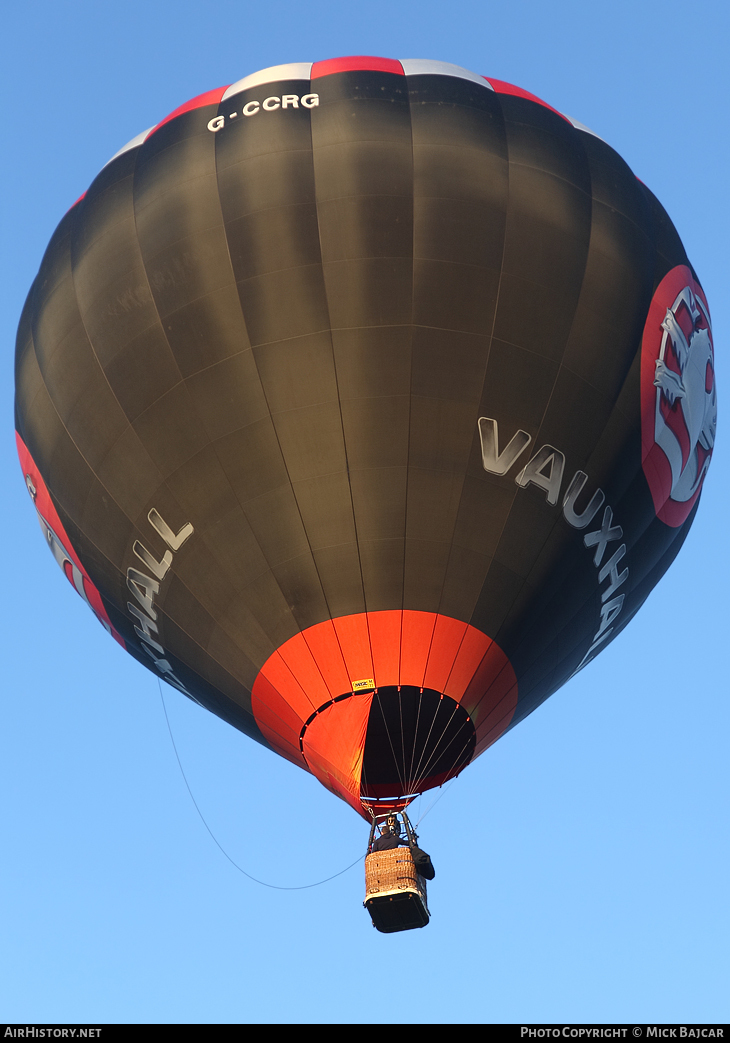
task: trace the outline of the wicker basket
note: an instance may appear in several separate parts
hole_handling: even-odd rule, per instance
[[[399,889],[414,888],[419,889],[419,878],[409,848],[401,847],[395,849],[372,853],[366,857],[365,863],[366,885],[366,895]]]
[[[369,911],[375,927],[384,934],[426,926],[430,918],[427,904],[426,881],[417,873],[409,847],[371,853],[365,859],[366,893],[364,905]]]

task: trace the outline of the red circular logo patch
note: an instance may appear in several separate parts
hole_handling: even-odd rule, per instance
[[[698,499],[714,446],[717,412],[713,341],[709,308],[703,291],[688,268],[682,265],[671,270],[660,283],[652,300],[643,333],[641,363],[642,465],[652,496],[657,518],[675,528],[683,524]]]

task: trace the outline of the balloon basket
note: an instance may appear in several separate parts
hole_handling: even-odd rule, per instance
[[[364,905],[370,914],[374,926],[380,933],[392,933],[424,927],[429,923],[430,915],[427,904],[426,880],[418,874],[409,848],[401,848],[369,854],[365,860],[366,894]]]

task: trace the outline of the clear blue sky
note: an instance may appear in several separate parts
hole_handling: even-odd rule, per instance
[[[721,0],[584,3],[536,0],[369,3],[300,2],[191,4],[185,0],[120,0],[116,3],[29,0],[3,13],[3,294],[2,443],[3,533],[8,581],[2,601],[3,683],[0,730],[4,852],[0,864],[0,1020],[27,1022],[465,1022],[730,1020],[728,889],[728,580],[727,521],[730,504],[725,412],[728,366],[728,41],[730,14]],[[696,522],[678,560],[626,632],[592,664],[453,783],[423,822],[420,835],[438,870],[430,891],[433,920],[427,930],[389,937],[376,934],[362,906],[361,866],[322,887],[296,892],[274,891],[249,882],[221,855],[197,817],[173,754],[156,680],[113,643],[68,586],[47,552],[21,477],[12,439],[12,361],[16,322],[47,242],[59,219],[117,149],[188,98],[269,65],[349,54],[436,58],[521,85],[593,129],[613,145],[668,208],[706,290],[713,314],[720,400],[720,435]],[[363,851],[368,830],[353,812],[306,776],[166,688],[167,710],[193,791],[220,843],[249,873],[276,884],[307,884],[344,868]]]

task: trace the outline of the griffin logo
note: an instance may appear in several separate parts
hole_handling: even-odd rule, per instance
[[[643,470],[648,482],[658,519],[676,528],[685,522],[697,500],[710,462],[715,439],[717,407],[712,331],[708,305],[702,289],[686,266],[678,266],[667,274],[658,287],[651,304],[643,335],[641,373]]]

